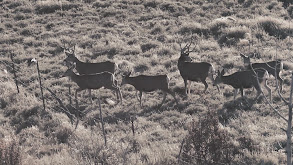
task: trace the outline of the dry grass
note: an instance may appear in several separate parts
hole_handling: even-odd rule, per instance
[[[244,68],[239,53],[251,53],[256,51],[261,55],[261,59],[251,59],[255,62],[261,62],[277,58],[285,60],[285,70],[281,75],[285,79],[283,96],[289,98],[290,72],[292,68],[292,32],[292,5],[275,0],[244,0],[232,1],[226,0],[218,2],[208,1],[173,1],[151,0],[143,1],[135,0],[111,1],[97,0],[66,0],[58,1],[0,0],[0,14],[1,18],[0,33],[0,137],[9,141],[1,141],[0,150],[10,152],[11,146],[15,146],[12,157],[23,164],[170,164],[180,164],[177,159],[182,141],[189,133],[190,123],[197,123],[199,116],[203,117],[210,111],[215,111],[214,117],[219,120],[219,130],[230,136],[229,143],[240,149],[231,164],[285,164],[285,133],[279,128],[285,128],[286,124],[271,110],[264,99],[252,100],[257,92],[250,90],[245,90],[247,94],[243,100],[240,96],[233,102],[233,88],[221,84],[221,93],[208,81],[209,87],[206,93],[203,93],[204,86],[200,83],[192,83],[191,94],[188,98],[184,97],[184,84],[177,68],[177,63],[180,53],[179,42],[188,43],[189,35],[196,35],[195,52],[189,53],[194,61],[211,62],[217,70],[225,67],[229,74]],[[133,87],[128,85],[122,87],[123,105],[108,105],[109,100],[116,98],[112,91],[101,89],[93,92],[94,98],[91,105],[86,92],[80,92],[80,110],[89,113],[79,116],[79,124],[76,129],[67,116],[60,111],[60,106],[48,91],[44,90],[46,101],[46,112],[43,111],[37,72],[35,65],[28,67],[26,62],[27,58],[36,58],[39,62],[43,85],[52,89],[65,105],[69,107],[68,85],[72,85],[71,95],[77,87],[74,83],[61,76],[67,68],[62,64],[65,55],[62,48],[63,42],[69,45],[76,45],[76,55],[81,61],[98,62],[109,60],[117,62],[119,69],[116,74],[119,82],[123,73],[131,71],[133,75],[145,74],[149,75],[166,74],[171,78],[170,85],[179,101],[179,107],[175,106],[173,98],[167,95],[166,103],[158,110],[157,105],[162,99],[162,92],[153,92],[146,94],[143,100],[144,107],[140,108]],[[105,148],[98,109],[97,96],[101,98],[106,135],[108,144]],[[13,54],[18,77],[20,82],[20,94],[16,93],[11,66],[10,54]],[[286,117],[288,107],[281,101],[276,92],[273,92],[273,104]],[[131,118],[134,118],[135,137],[132,135]],[[270,80],[269,85],[274,87],[274,81]]]

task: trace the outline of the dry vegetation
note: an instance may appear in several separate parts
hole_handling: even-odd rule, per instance
[[[184,84],[177,67],[177,61],[180,54],[179,41],[192,33],[198,36],[195,52],[190,55],[196,61],[203,61],[211,63],[218,69],[225,68],[229,74],[244,68],[239,52],[247,54],[257,52],[261,58],[252,61],[266,61],[278,58],[286,61],[286,70],[281,74],[284,79],[284,97],[289,98],[290,72],[290,61],[292,56],[293,12],[293,5],[290,0],[240,0],[236,1],[226,0],[219,1],[151,0],[47,0],[43,1],[25,0],[0,0],[0,35],[0,145],[0,164],[137,164],[281,164],[285,163],[286,133],[280,128],[286,128],[286,123],[275,114],[263,98],[256,101],[252,100],[256,94],[255,90],[247,90],[245,99],[238,98],[234,103],[232,87],[221,85],[221,94],[208,81],[209,87],[206,93],[203,93],[204,87],[201,83],[192,83],[192,93],[188,98],[184,97]],[[167,95],[166,103],[158,110],[157,105],[162,99],[162,92],[153,92],[145,95],[143,109],[139,105],[133,87],[129,85],[123,86],[122,91],[124,100],[123,105],[107,105],[109,99],[115,100],[114,92],[103,89],[92,92],[96,96],[91,105],[86,92],[81,92],[80,101],[81,111],[90,113],[80,115],[80,121],[76,129],[67,116],[60,110],[60,106],[48,91],[44,91],[47,111],[43,112],[37,73],[35,65],[27,67],[26,58],[38,58],[44,87],[50,88],[65,104],[69,104],[68,85],[76,85],[61,76],[67,69],[62,63],[65,56],[61,47],[63,42],[76,44],[76,54],[81,61],[97,62],[109,60],[117,63],[120,69],[117,74],[120,82],[122,73],[132,68],[134,75],[145,74],[149,75],[166,74],[171,78],[171,89],[175,91],[180,104],[178,108],[172,97]],[[272,105],[278,109],[282,115],[287,116],[287,108],[274,90]],[[97,100],[99,96],[101,100],[108,146],[105,146],[101,127]],[[20,94],[17,93],[13,78],[10,55],[14,56],[15,65],[20,82]],[[135,137],[132,133],[131,120],[134,116]],[[269,84],[274,87],[273,77]]]

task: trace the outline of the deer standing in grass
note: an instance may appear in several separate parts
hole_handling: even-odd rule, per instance
[[[73,72],[73,70],[75,66],[74,65],[66,71],[63,75],[63,77],[67,76],[71,78],[71,80],[77,84],[78,86],[75,93],[76,104],[76,108],[78,106],[77,95],[78,92],[87,89],[99,89],[102,87],[107,88],[105,89],[110,89],[115,91],[117,96],[117,100],[119,100],[119,98],[122,105],[122,97],[120,89],[116,84],[115,75],[109,72],[105,72],[88,75],[78,75]]]
[[[193,52],[193,50],[190,51],[190,47],[192,43],[192,39],[189,44],[187,44],[182,48],[181,43],[180,46],[181,52],[180,57],[178,60],[178,68],[180,72],[180,74],[184,81],[185,87],[185,93],[186,95],[190,94],[190,91],[191,81],[198,81],[202,82],[205,86],[205,88],[204,92],[208,89],[208,85],[205,78],[209,77],[213,83],[214,81],[214,80],[213,76],[215,72],[213,65],[209,63],[205,62],[192,62],[192,60],[189,56],[189,53]],[[217,88],[219,90],[218,85]]]
[[[88,63],[80,61],[75,55],[75,45],[73,49],[67,48],[66,48],[64,44],[64,51],[67,57],[64,59],[64,63],[65,63],[67,67],[71,67],[73,63],[74,65],[75,63],[75,68],[77,72],[81,75],[86,75],[99,73],[104,72],[109,72],[115,75],[115,71],[118,67],[116,63],[109,61],[102,62],[98,63]],[[89,94],[91,98],[91,91],[89,88]],[[117,87],[118,83],[115,79],[115,83]]]
[[[257,91],[257,95],[255,99],[259,97],[262,92],[261,85],[264,85],[268,92],[270,101],[271,101],[272,97],[271,94],[271,90],[269,86],[267,84],[267,80],[269,76],[269,72],[264,69],[258,69],[243,71],[236,72],[230,75],[224,76],[224,68],[222,71],[218,71],[217,77],[215,79],[214,84],[217,85],[221,83],[228,84],[226,85],[231,85],[234,89],[234,102],[239,89],[240,89],[242,97],[244,96],[244,92],[243,89],[246,88],[250,88],[254,87]]]
[[[240,55],[243,59],[244,64],[247,69],[251,69],[262,68],[268,71],[268,73],[272,75],[278,80],[275,81],[280,81],[279,86],[280,84],[280,91],[284,90],[283,89],[283,80],[280,76],[280,73],[283,69],[283,62],[278,60],[266,62],[264,63],[251,63],[250,58],[254,56],[245,56],[244,54],[240,54]],[[276,89],[278,89],[278,86],[276,86]]]
[[[130,77],[131,72],[123,76],[121,86],[127,84],[129,84],[135,87],[135,89],[139,91],[139,100],[141,108],[142,106],[142,100],[143,92],[151,92],[157,90],[161,90],[164,92],[164,96],[162,102],[159,106],[160,107],[162,106],[165,101],[166,97],[166,93],[168,93],[172,95],[178,107],[178,102],[175,96],[175,93],[170,90],[169,87],[169,79],[167,75],[159,75],[153,76],[141,75],[133,77]]]

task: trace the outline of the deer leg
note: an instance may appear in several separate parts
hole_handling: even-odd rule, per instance
[[[283,81],[284,81],[279,75],[278,73],[277,78],[280,82],[279,86],[280,84],[280,92],[282,92],[283,88]]]
[[[92,104],[91,89],[88,89],[89,93],[90,103]]]
[[[117,96],[117,97],[118,102],[120,97],[120,99],[121,105],[122,103],[122,95],[120,89],[120,88],[115,85],[111,85],[113,86],[107,87],[106,86],[104,87],[115,91]]]
[[[188,87],[188,93],[190,96],[191,86],[191,82],[192,84],[191,80],[189,80]]]
[[[119,100],[118,96],[119,94],[121,105],[123,100],[121,91],[119,87],[118,86],[116,92],[117,96],[117,100]]]
[[[268,92],[269,94],[269,98],[271,102],[272,100],[272,98],[271,89],[268,85],[266,80],[264,84],[264,85]]]
[[[244,96],[244,89],[242,87],[240,88],[242,99]]]
[[[166,93],[167,92],[163,91],[164,92],[164,96],[162,102],[159,106],[159,108],[162,106],[165,101],[166,97]]]
[[[188,95],[187,90],[187,86],[188,80],[184,79],[185,90],[185,94]]]
[[[80,88],[78,88],[77,90],[76,88],[75,96],[76,104],[76,108],[78,108],[78,101],[77,96],[78,92],[84,90]]]
[[[238,91],[238,89],[234,89],[234,101],[235,101]]]
[[[206,81],[206,80],[201,79],[203,80],[201,80],[202,82],[205,86],[205,88],[204,93],[205,93],[208,87],[208,85]]]
[[[138,94],[137,93],[139,91],[136,91],[136,96],[137,100],[140,101],[139,98]]]
[[[167,92],[172,95],[178,107],[179,107],[178,101],[177,100],[175,96],[175,93],[170,90],[167,91]]]
[[[143,96],[142,91],[138,91],[141,93],[139,93],[140,103],[140,107],[142,107],[142,94]]]

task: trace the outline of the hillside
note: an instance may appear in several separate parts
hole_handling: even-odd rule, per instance
[[[290,1],[272,0],[203,1],[199,0],[188,1],[180,0],[53,0],[38,1],[30,0],[0,0],[0,123],[0,158],[7,161],[9,157],[9,164],[158,164],[201,164],[226,164],[228,159],[216,161],[208,156],[203,158],[195,154],[198,148],[195,144],[205,145],[203,141],[217,141],[212,146],[218,148],[221,143],[233,146],[229,153],[234,156],[229,160],[231,164],[286,164],[286,133],[281,129],[286,129],[286,123],[272,110],[265,97],[254,100],[256,90],[246,89],[244,99],[238,94],[237,99],[233,102],[233,87],[224,84],[220,85],[221,93],[207,80],[209,87],[205,93],[203,83],[192,82],[191,93],[188,97],[185,96],[184,83],[177,66],[177,62],[180,55],[180,45],[189,44],[191,37],[196,38],[191,47],[195,49],[190,55],[194,62],[210,62],[216,70],[226,69],[227,75],[245,68],[240,53],[248,55],[257,54],[251,61],[260,62],[278,59],[283,60],[285,69],[280,76],[284,79],[282,96],[289,100],[291,78],[292,62],[293,6]],[[167,95],[166,103],[159,109],[157,105],[163,100],[163,93],[159,91],[144,94],[142,109],[137,101],[135,88],[130,85],[122,85],[123,104],[110,105],[108,100],[116,102],[116,97],[113,91],[106,89],[93,90],[93,103],[90,103],[87,90],[79,93],[79,115],[74,108],[74,93],[77,86],[67,78],[61,76],[67,69],[63,62],[66,57],[63,46],[74,48],[77,58],[85,62],[114,61],[119,68],[116,74],[119,84],[122,80],[122,75],[132,70],[132,76],[143,74],[148,75],[167,74],[170,78],[170,89],[174,91],[179,102],[178,107],[171,95]],[[287,118],[288,108],[275,90],[275,77],[271,76],[269,82],[273,96],[271,105]],[[28,65],[27,61],[32,58],[37,58],[42,79],[46,109],[44,112],[36,65]],[[108,146],[105,146],[99,110],[98,98],[100,98]],[[49,87],[72,114],[66,114],[59,103],[47,89]],[[13,57],[20,93],[17,93],[10,56]],[[68,85],[71,86],[72,107],[70,104]],[[132,131],[132,120],[134,125],[134,135]],[[215,135],[208,137],[213,130]],[[198,134],[205,130],[207,134]],[[74,121],[71,124],[70,115]],[[209,152],[205,150],[201,154]]]

